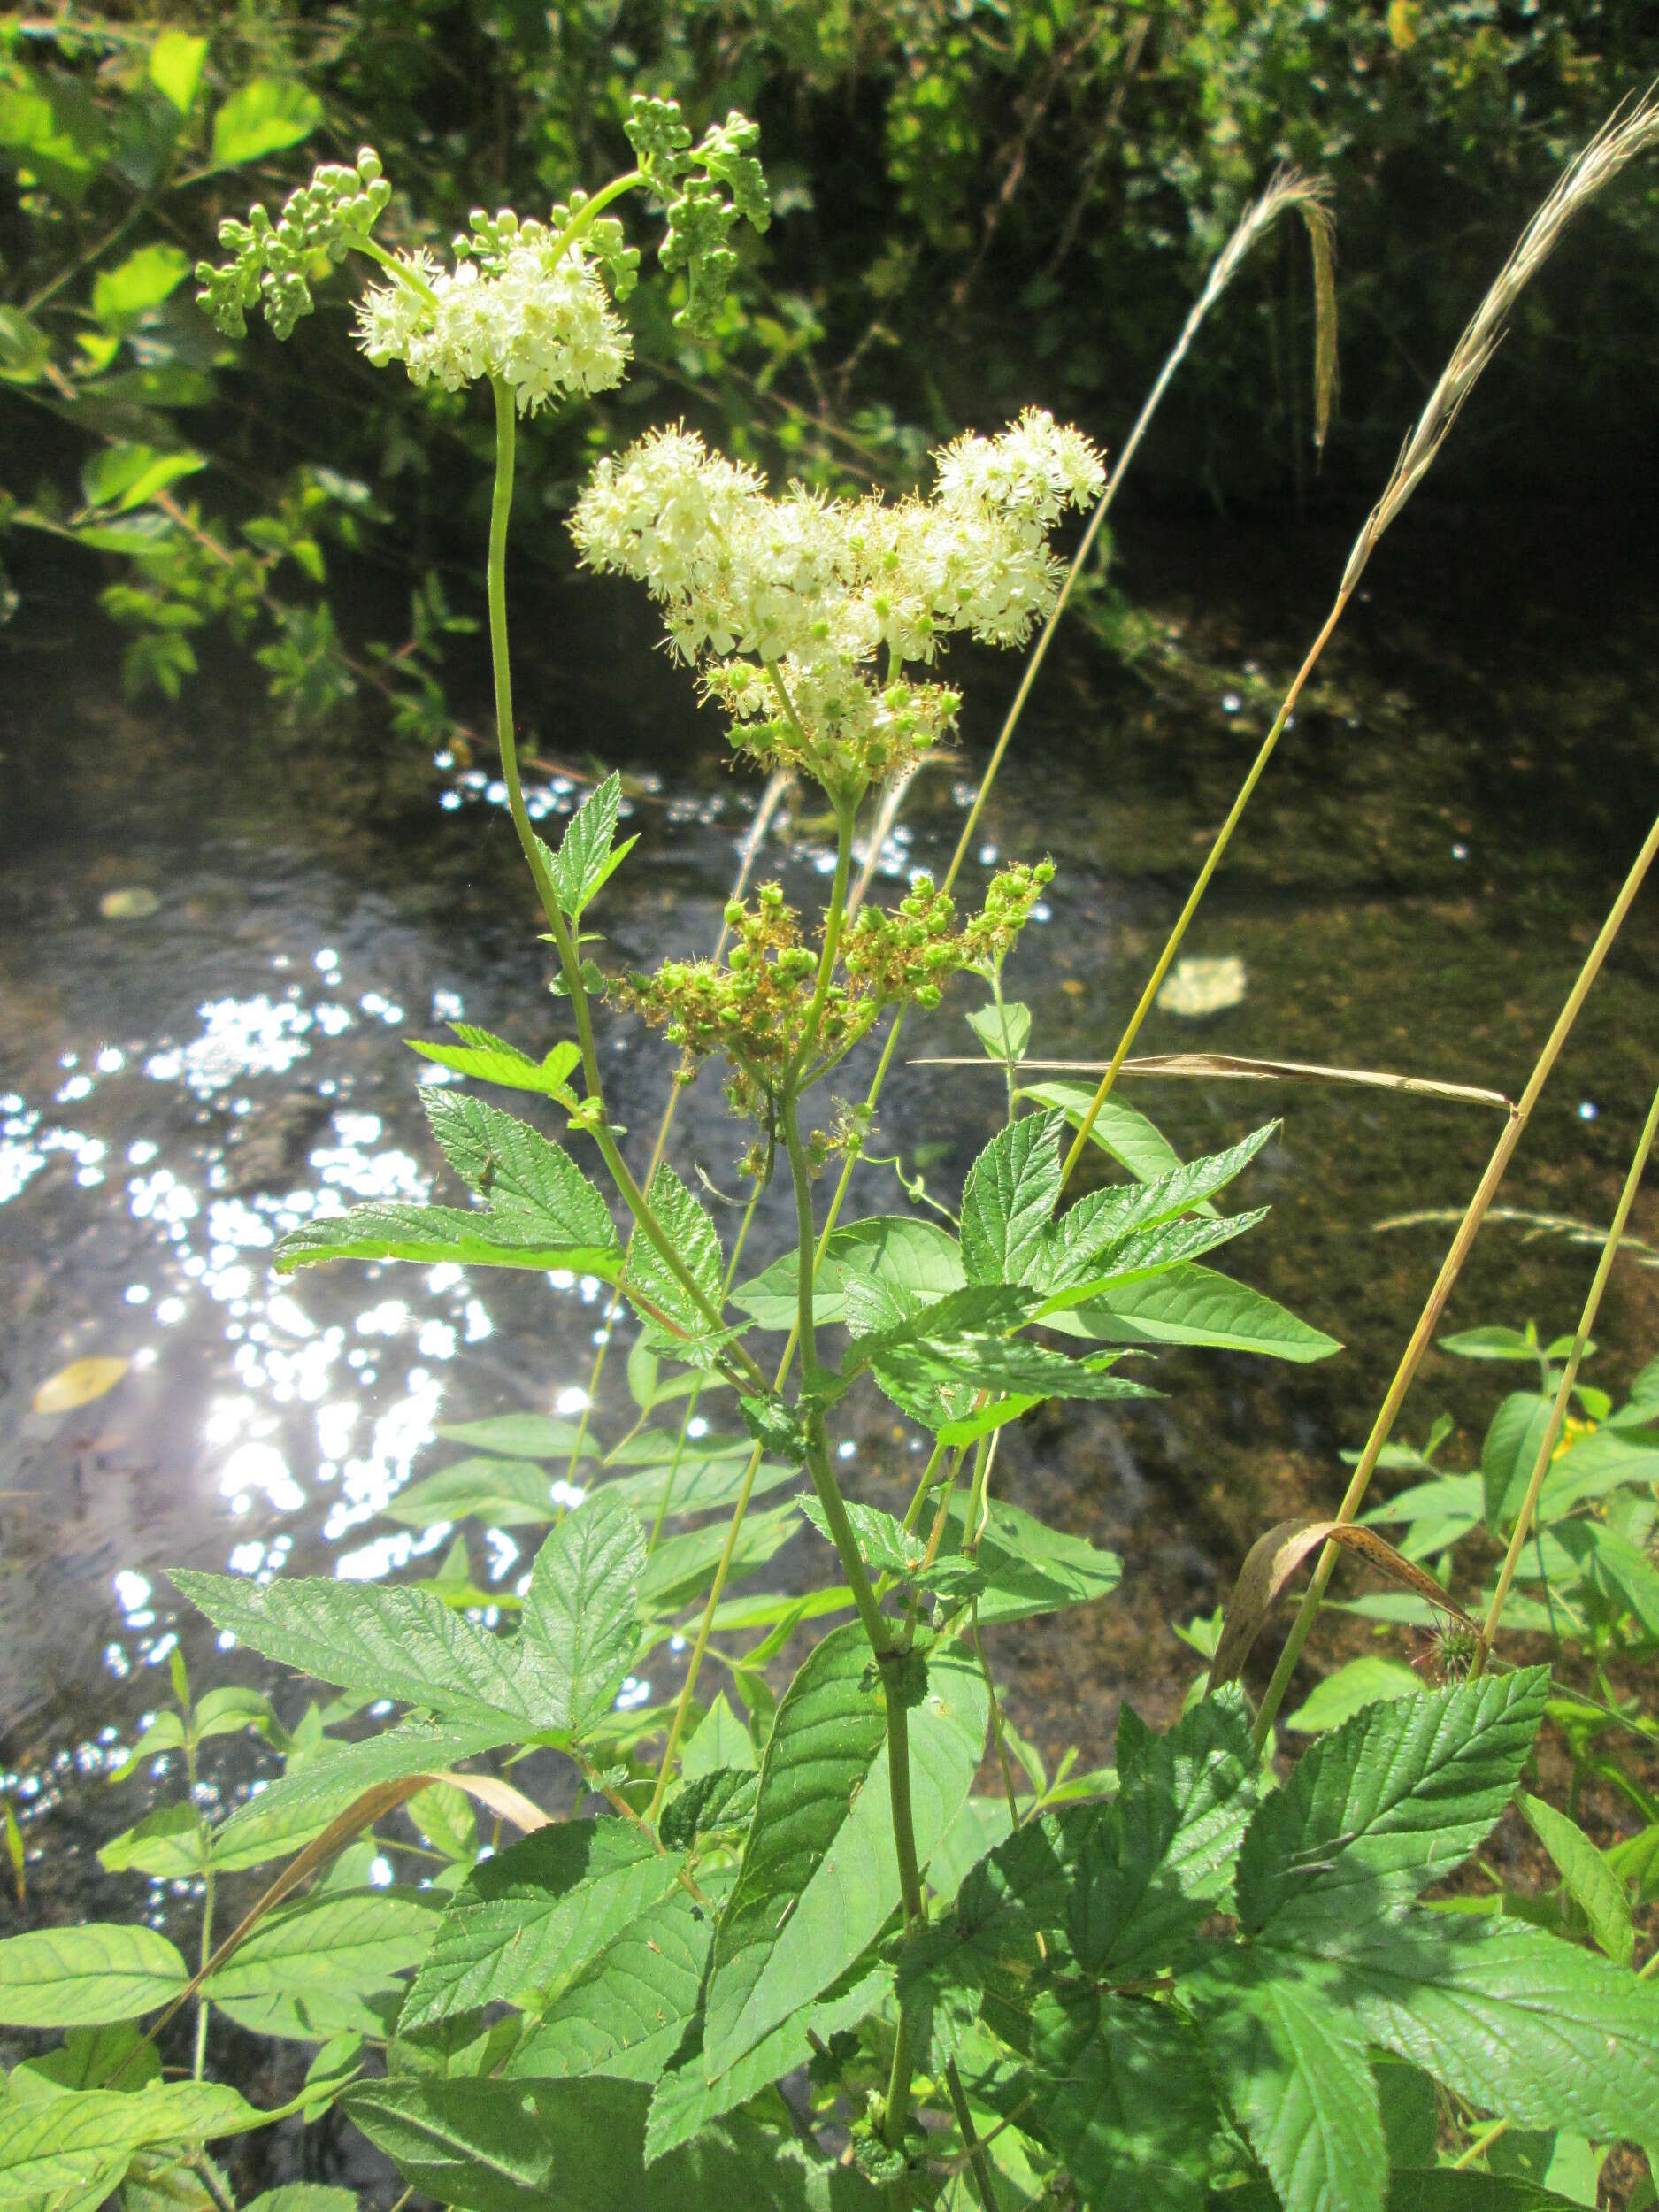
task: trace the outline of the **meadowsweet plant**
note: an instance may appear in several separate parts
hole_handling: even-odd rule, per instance
[[[216,1827],[188,1797],[118,1838],[105,1863],[200,1884],[198,1967],[149,1924],[33,1932],[0,1942],[0,2024],[67,2032],[15,2073],[0,2111],[0,2203],[234,2203],[236,2135],[340,2106],[422,2196],[473,2212],[670,2208],[1079,2207],[1341,2212],[1549,2204],[1548,2193],[1504,2194],[1493,2146],[1513,2129],[1548,2162],[1659,2139],[1659,1990],[1572,1919],[1444,1914],[1429,1893],[1469,1863],[1516,1793],[1550,1696],[1546,1670],[1495,1667],[1478,1630],[1463,1680],[1364,1700],[1279,1780],[1259,1753],[1220,1638],[1210,1691],[1161,1735],[1125,1708],[1110,1770],[1050,1770],[1005,1716],[985,1631],[1110,1597],[1120,1567],[1111,1553],[995,1495],[997,1437],[1042,1402],[1146,1398],[1163,1343],[1317,1359],[1335,1345],[1204,1259],[1262,1219],[1215,1204],[1273,1138],[1271,1124],[1210,1157],[1183,1163],[1148,1119],[1079,1086],[1028,1080],[1031,1014],[1004,987],[1040,900],[1064,893],[1047,861],[1002,868],[973,906],[923,874],[887,909],[853,900],[854,846],[894,782],[950,738],[962,703],[937,672],[953,635],[1016,649],[1058,603],[1057,531],[1105,488],[1095,448],[1041,411],[942,449],[926,495],[838,501],[766,481],[673,427],[596,466],[571,520],[581,559],[642,586],[746,761],[822,789],[837,841],[822,910],[798,912],[775,881],[731,902],[718,956],[618,973],[592,925],[628,849],[613,776],[545,844],[526,812],[516,759],[504,581],[518,419],[617,380],[636,256],[605,206],[637,188],[667,209],[661,259],[700,317],[730,275],[733,225],[766,211],[749,127],[735,117],[695,144],[672,109],[646,103],[634,119],[638,169],[546,221],[478,216],[449,268],[371,236],[390,204],[374,157],[320,172],[277,220],[230,227],[204,303],[230,329],[256,304],[290,330],[320,266],[357,250],[386,273],[357,310],[370,357],[453,386],[488,381],[498,436],[488,574],[503,779],[556,962],[555,995],[510,1041],[467,1025],[416,1048],[448,1077],[423,1093],[454,1197],[317,1213],[277,1251],[277,1266],[442,1262],[595,1278],[633,1310],[626,1381],[639,1417],[611,1440],[542,1411],[563,1377],[526,1377],[523,1404],[443,1434],[465,1451],[393,1502],[395,1518],[458,1532],[437,1573],[410,1587],[179,1573],[179,1587],[237,1642],[341,1694],[286,1729],[265,1697],[176,1688],[130,1765],[177,1748],[193,1786],[205,1740],[251,1727],[286,1770]],[[962,1010],[1006,1085],[1009,1115],[947,1206],[838,1217],[872,1136],[879,1080],[853,1106],[827,1087],[849,1056],[971,977],[980,990]],[[750,1190],[732,1237],[665,1158],[640,1176],[606,1099],[595,1035],[613,1011],[664,1033],[666,1075],[722,1065]],[[313,2052],[294,2100],[262,2109],[211,2078],[219,2017]],[[915,1432],[920,1474],[902,1511],[873,1502],[846,1433],[873,1391]],[[515,1592],[473,1581],[470,1523],[545,1532]],[[794,1224],[783,1258],[745,1273],[748,1223],[774,1202]],[[1350,1547],[1432,1599],[1441,1586],[1371,1530],[1345,1530]],[[767,1588],[767,1564],[798,1536],[824,1568],[805,1594]],[[500,1763],[535,1750],[563,1761],[564,1793],[541,1803]],[[1068,1126],[1108,1179],[1063,1207]],[[282,1861],[227,1930],[220,1885]],[[377,1887],[367,1839],[402,1878]],[[818,1181],[839,1160],[833,1217]]]

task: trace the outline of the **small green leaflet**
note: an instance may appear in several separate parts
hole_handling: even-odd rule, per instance
[[[1263,1294],[1213,1270],[1183,1259],[1166,1267],[1156,1275],[1107,1286],[1098,1295],[1063,1314],[1046,1317],[1045,1325],[1111,1343],[1197,1346],[1247,1352],[1302,1363],[1329,1357],[1342,1348],[1336,1340],[1303,1321]]]
[[[542,1723],[580,1740],[609,1712],[634,1658],[640,1634],[636,1604],[646,1564],[646,1539],[640,1521],[624,1501],[603,1487],[565,1517],[543,1544],[534,1561],[519,1640],[523,1671],[534,1678]]]
[[[956,1241],[943,1227],[921,1217],[894,1216],[874,1217],[833,1233],[814,1278],[815,1321],[821,1325],[846,1321],[849,1286],[855,1282],[880,1282],[910,1295],[901,1310],[910,1311],[964,1286],[965,1278]],[[789,1250],[759,1275],[735,1288],[731,1302],[766,1330],[792,1330],[797,1319],[797,1256]]]
[[[561,910],[570,920],[575,921],[638,841],[630,836],[620,847],[613,847],[621,794],[620,776],[613,772],[585,799],[567,825],[557,853],[537,839]]]
[[[1517,1513],[1553,1412],[1553,1396],[1523,1391],[1509,1394],[1499,1406],[1483,1442],[1481,1472],[1485,1513],[1488,1526],[1494,1532],[1511,1526]]]
[[[533,2004],[567,1985],[586,1962],[670,1891],[684,1862],[683,1854],[658,1852],[649,1833],[614,1817],[556,1822],[478,1865],[457,1890],[406,1999],[398,2024],[403,2033],[495,2001]]]
[[[1059,1111],[1048,1110],[1015,1121],[999,1133],[972,1164],[964,1183],[961,1217],[961,1254],[968,1281],[974,1284],[1032,1284],[1046,1288],[1045,1261],[1050,1220],[1061,1190],[1059,1137],[1065,1118]]]
[[[1574,1821],[1535,1796],[1523,1791],[1519,1798],[1520,1809],[1560,1873],[1564,1887],[1582,1913],[1596,1945],[1618,1965],[1630,1966],[1633,1956],[1634,1933],[1628,1893],[1602,1855]]]
[[[188,1801],[161,1808],[98,1850],[99,1862],[109,1873],[142,1872],[158,1879],[194,1878],[201,1873],[207,1862],[196,1809]]]
[[[315,94],[296,81],[259,77],[238,86],[218,110],[212,121],[211,161],[216,167],[245,165],[301,142],[324,121],[324,109]]]
[[[457,1173],[488,1202],[480,1210],[377,1203],[313,1218],[283,1239],[275,1249],[274,1263],[280,1271],[342,1257],[417,1260],[431,1259],[590,1273],[610,1281],[617,1279],[621,1248],[604,1200],[561,1149],[539,1133],[468,1093],[429,1091],[425,1098],[434,1136]]]
[[[568,1079],[580,1064],[580,1049],[574,1042],[564,1041],[555,1045],[540,1063],[511,1043],[476,1025],[454,1022],[450,1025],[462,1042],[457,1047],[410,1040],[410,1048],[424,1057],[454,1071],[476,1079],[549,1096],[574,1110],[579,1102]]]
[[[1016,1002],[1005,1002],[999,1007],[995,1002],[967,1013],[966,1021],[991,1060],[1002,1064],[1017,1063],[1023,1058],[1028,1045],[1032,1025],[1029,1007]]]
[[[1091,1141],[1115,1159],[1139,1180],[1147,1182],[1182,1164],[1173,1148],[1146,1116],[1110,1095],[1100,1109],[1091,1132]],[[1025,1087],[1019,1095],[1063,1112],[1072,1129],[1079,1127],[1095,1096],[1094,1085],[1049,1080]]]
[[[170,2001],[188,1982],[189,1973],[173,1944],[145,1924],[90,1923],[76,1927],[33,1931],[0,1940],[0,2025],[42,2028],[84,2025],[135,2018]]]
[[[710,1308],[718,1313],[723,1303],[724,1264],[718,1233],[710,1214],[668,1164],[663,1162],[653,1176],[648,1194],[651,1208],[674,1250]],[[625,1286],[660,1314],[695,1340],[710,1333],[707,1317],[642,1229],[635,1228],[628,1247]],[[653,1349],[672,1351],[685,1357],[685,1341],[660,1327],[646,1312],[647,1333]]]

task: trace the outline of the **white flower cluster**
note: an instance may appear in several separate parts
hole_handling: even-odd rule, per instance
[[[500,378],[514,388],[521,414],[571,392],[595,392],[619,383],[631,351],[628,332],[616,314],[599,276],[574,242],[558,250],[553,234],[540,224],[526,222],[488,272],[469,259],[445,272],[425,252],[399,257],[410,280],[371,289],[358,307],[359,343],[376,366],[401,359],[417,386],[434,379],[449,391],[480,378]]]
[[[680,427],[653,432],[619,458],[599,463],[572,516],[572,533],[586,564],[640,580],[662,604],[672,646],[687,661],[703,663],[709,687],[738,720],[737,741],[764,759],[800,764],[831,787],[896,773],[948,731],[958,702],[941,687],[896,681],[905,663],[930,664],[947,634],[962,630],[994,645],[1020,645],[1053,606],[1064,570],[1047,548],[1047,533],[1066,507],[1091,504],[1105,480],[1101,457],[1087,438],[1031,410],[998,438],[963,437],[936,457],[939,483],[932,499],[831,501],[795,484],[773,498],[757,472],[708,452],[698,436]],[[879,684],[874,664],[884,648],[887,664]]]

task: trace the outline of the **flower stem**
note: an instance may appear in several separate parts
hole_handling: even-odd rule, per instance
[[[511,815],[548,922],[575,1018],[587,1093],[600,1112],[588,1126],[631,1215],[706,1321],[718,1332],[724,1325],[722,1317],[701,1289],[623,1160],[604,1117],[602,1084],[591,1016],[578,950],[551,879],[542,846],[528,817],[517,755],[505,591],[506,548],[513,494],[517,421],[514,395],[503,379],[492,378],[496,433],[496,469],[492,499],[488,571],[488,618],[499,749]],[[732,1355],[757,1387],[764,1385],[759,1368],[740,1345]]]

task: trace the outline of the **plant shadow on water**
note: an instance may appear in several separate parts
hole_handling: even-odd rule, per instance
[[[357,764],[118,723],[102,705],[107,680],[76,673],[16,734],[25,802],[14,812],[0,910],[0,975],[12,1017],[0,1060],[0,1727],[28,1854],[32,1913],[119,1911],[95,1849],[140,1809],[102,1781],[165,1696],[164,1659],[180,1634],[195,1672],[220,1671],[211,1629],[169,1591],[165,1566],[392,1577],[448,1548],[451,1532],[405,1527],[385,1511],[397,1490],[443,1463],[438,1423],[518,1409],[570,1410],[580,1402],[607,1292],[594,1281],[467,1278],[456,1267],[336,1269],[280,1283],[267,1263],[276,1236],[305,1218],[312,1195],[423,1198],[440,1182],[405,1041],[461,1018],[543,1047],[561,1024],[520,926],[525,887],[498,785],[406,763],[378,784]],[[1187,949],[1243,963],[1239,1002],[1198,1018],[1156,1014],[1141,1043],[1356,1064],[1517,1088],[1651,806],[1653,647],[1626,571],[1593,551],[1563,599],[1549,526],[1518,525],[1495,598],[1432,564],[1448,534],[1425,502],[1302,711]],[[1186,1156],[1283,1112],[1286,1130],[1245,1187],[1246,1203],[1272,1202],[1243,1265],[1251,1281],[1344,1341],[1340,1358],[1309,1368],[1165,1351],[1156,1363],[1162,1400],[1041,1409],[1005,1436],[999,1494],[1122,1552],[1123,1590],[1110,1606],[997,1631],[997,1671],[1010,1683],[1010,1717],[1043,1749],[1105,1757],[1119,1700],[1168,1717],[1191,1670],[1168,1626],[1222,1598],[1252,1534],[1281,1513],[1329,1509],[1443,1248],[1444,1230],[1372,1233],[1379,1217],[1463,1202],[1495,1133],[1492,1110],[1384,1094],[1243,1083],[1141,1080],[1131,1091]],[[1340,549],[1316,531],[1257,542],[1248,532],[1162,526],[1146,534],[1122,580],[1154,614],[1159,651],[1125,673],[1079,626],[1049,672],[1019,744],[1029,767],[998,788],[964,892],[1002,853],[1049,851],[1059,874],[1010,983],[1032,1004],[1037,1051],[1100,1059],[1120,1028]],[[643,833],[604,916],[603,959],[621,966],[707,949],[758,795],[727,772],[713,716],[694,720],[671,673],[650,664],[600,747],[634,773],[631,821]],[[1585,1014],[1504,1194],[1505,1202],[1604,1222],[1652,1071],[1646,1065],[1659,927],[1639,906]],[[872,1144],[950,1187],[1002,1118],[1003,1087],[990,1066],[930,1070],[904,1061],[972,1048],[955,1002],[909,1031]],[[1476,1250],[1453,1321],[1534,1316],[1548,1334],[1571,1325],[1591,1263],[1572,1247],[1490,1230]],[[888,880],[940,864],[971,797],[974,758],[992,726],[992,684],[959,759],[928,771],[911,792],[879,865]],[[901,1507],[915,1477],[902,1432],[882,1399],[859,1400],[841,1472],[851,1494]],[[1599,1379],[1621,1382],[1654,1348],[1659,1278],[1626,1262],[1603,1317]],[[620,1025],[604,1048],[617,1115],[641,1147],[670,1066],[635,1024]],[[685,1101],[672,1156],[737,1187],[718,1078],[708,1072]],[[811,819],[774,822],[760,857],[795,899],[828,869],[832,849]],[[1437,1362],[1407,1410],[1415,1438],[1443,1403],[1474,1438],[1489,1408],[1482,1378]],[[63,1413],[32,1410],[35,1391],[73,1360],[104,1355],[132,1363],[106,1395]],[[510,1589],[529,1563],[508,1530],[474,1540],[473,1571]],[[624,645],[644,652],[620,587],[586,585],[588,634],[622,623]],[[240,1739],[205,1769],[215,1805],[232,1802],[258,1770]],[[771,1579],[794,1588],[822,1578],[821,1540],[809,1530],[776,1559]],[[592,665],[533,679],[537,699],[595,695],[615,636]],[[781,1191],[763,1207],[752,1256],[774,1256],[790,1228]],[[862,1170],[879,1211],[904,1204],[889,1168]],[[549,817],[580,797],[567,778],[534,787]],[[678,1659],[659,1650],[653,1696],[676,1688]]]

